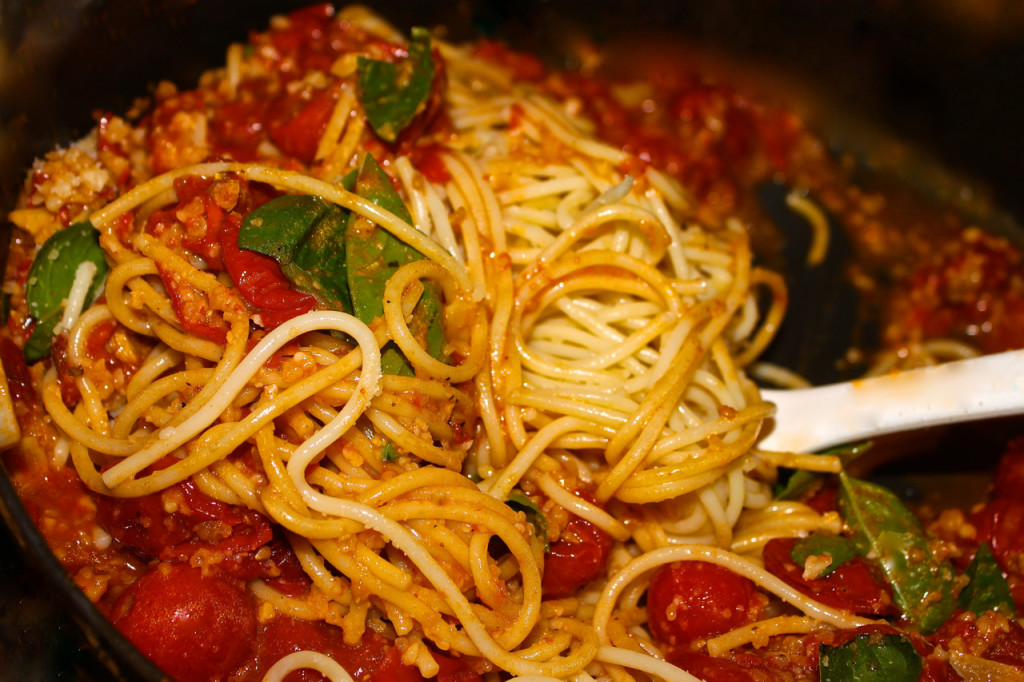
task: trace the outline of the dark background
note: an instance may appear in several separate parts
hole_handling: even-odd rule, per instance
[[[693,45],[756,66],[757,73],[775,73],[821,105],[816,114],[826,139],[847,150],[885,149],[875,162],[909,170],[907,179],[944,201],[997,222],[1015,222],[1003,216],[992,218],[991,204],[1017,216],[1024,215],[1024,133],[1024,5],[1008,0],[867,1],[773,0],[734,2],[659,2],[602,4],[594,1],[434,2],[376,3],[376,9],[400,27],[446,25],[455,39],[481,33],[507,39],[515,46],[545,54],[554,65],[566,62],[564,46],[585,35],[600,45],[621,40],[628,34]],[[48,2],[0,0],[0,215],[11,207],[31,160],[60,142],[65,144],[88,131],[95,109],[123,112],[158,79],[167,78],[189,88],[203,69],[222,64],[227,43],[244,39],[250,29],[263,28],[270,16],[305,2],[167,0],[129,1],[52,0]],[[93,680],[107,676],[70,617],[83,608],[66,578],[59,578],[51,556],[26,561],[6,528],[0,530],[0,680]],[[24,526],[6,476],[0,476],[0,495],[9,524]],[[95,619],[85,630],[92,636],[111,636]],[[43,554],[37,543],[29,553]]]

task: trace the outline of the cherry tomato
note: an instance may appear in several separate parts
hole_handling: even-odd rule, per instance
[[[550,598],[567,597],[603,574],[608,561],[613,543],[612,538],[605,532],[591,523],[577,516],[573,515],[564,528],[558,540],[551,544],[548,551],[545,555],[542,588],[544,596]],[[586,498],[590,495],[580,494]]]
[[[989,503],[971,518],[977,530],[978,544],[988,542],[997,561],[1004,570],[1019,574],[1020,570],[1014,571],[1014,564],[1019,564],[1019,558],[1024,552],[1024,499],[997,498]]]
[[[158,263],[157,270],[166,289],[176,316],[186,331],[220,344],[226,343],[227,324],[221,319],[215,318],[208,305],[205,294],[182,279],[177,274]]]
[[[705,682],[762,682],[766,679],[764,671],[758,677],[754,677],[749,671],[738,664],[728,659],[715,657],[702,653],[689,651],[682,649],[674,649],[667,654],[666,659],[671,663],[688,672],[692,675]]]
[[[217,501],[200,492],[190,481],[185,481],[164,492],[126,499],[116,499],[99,495],[97,499],[97,517],[103,527],[121,544],[148,558],[156,558],[166,561],[188,562],[200,552],[214,553],[222,557],[209,571],[244,580],[255,578],[281,578],[292,590],[304,588],[305,584],[294,584],[297,576],[295,571],[287,572],[290,549],[285,553],[286,542],[276,552],[272,546],[270,558],[255,559],[257,552],[274,539],[272,526],[266,518],[256,512]],[[298,574],[305,577],[300,568]]]
[[[151,558],[157,558],[165,548],[184,542],[192,536],[192,530],[186,516],[182,514],[167,513],[164,508],[161,493],[153,493],[139,497],[119,499],[101,495],[96,498],[98,519],[103,528],[121,544],[134,549]]]
[[[39,403],[33,386],[31,374],[22,351],[9,336],[0,336],[0,356],[7,379],[10,392],[15,404],[19,404],[29,408]]]
[[[275,259],[238,246],[238,237],[241,223],[236,214],[231,214],[224,222],[221,232],[222,256],[226,270],[244,299],[251,305],[259,310],[264,328],[273,328],[290,319],[311,310],[317,301],[313,296],[296,290],[288,283]]]
[[[480,682],[481,678],[479,674],[470,669],[466,663],[461,659],[450,657],[434,652],[432,653],[439,666],[439,671],[435,682]]]
[[[306,163],[313,162],[320,141],[333,111],[337,95],[332,90],[318,90],[303,98],[289,95],[277,101],[270,106],[268,132],[271,139],[284,153]]]
[[[423,678],[417,668],[403,664],[401,660],[401,654],[397,648],[391,648],[369,678],[369,682],[422,682]],[[439,674],[437,682],[441,682]]]
[[[1024,669],[1024,628],[1015,620],[1006,620],[996,615],[988,614],[979,617],[968,611],[958,611],[930,638],[930,642],[936,646],[946,650],[963,651],[985,659]]]
[[[301,650],[311,650],[327,655],[343,667],[355,680],[365,680],[381,665],[392,646],[385,638],[368,630],[357,645],[348,645],[344,643],[341,629],[321,621],[309,621],[283,616],[278,616],[261,628],[257,639],[256,672],[255,679],[260,679],[271,666],[286,655]],[[287,682],[311,682],[324,679],[320,674],[312,670],[300,670],[286,677]]]
[[[848,561],[824,577],[807,579],[803,577],[803,570],[791,557],[791,552],[798,539],[792,538],[776,538],[766,544],[763,554],[765,568],[770,572],[805,594],[827,605],[846,610],[862,615],[898,615],[898,610],[885,583],[875,577],[868,563],[860,557]]]
[[[214,679],[226,675],[248,657],[257,628],[256,604],[238,583],[218,576],[205,576],[202,570],[182,563],[160,563],[151,568],[120,597],[113,610],[112,619],[116,627],[144,654],[173,679],[180,680]]]
[[[220,155],[227,155],[239,161],[254,160],[257,156],[256,149],[267,137],[263,122],[266,113],[267,103],[261,93],[243,90],[238,99],[225,102],[218,106],[209,123],[209,131],[214,153]]]
[[[754,621],[767,601],[756,589],[753,582],[718,565],[697,561],[682,561],[663,566],[654,575],[647,596],[648,620],[652,636],[663,646],[672,647],[685,646]]]

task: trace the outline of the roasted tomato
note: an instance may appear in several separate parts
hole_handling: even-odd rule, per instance
[[[153,566],[119,598],[110,614],[114,624],[138,649],[172,678],[178,680],[216,679],[229,673],[248,657],[257,626],[256,604],[240,583],[223,577],[204,575],[203,570],[181,563],[160,563]]]
[[[803,570],[791,557],[791,552],[797,540],[793,538],[778,538],[766,543],[763,555],[765,568],[770,572],[805,594],[827,605],[846,610],[862,615],[897,615],[898,611],[886,584],[875,576],[869,564],[860,556],[848,561],[826,576],[818,578],[804,578]]]
[[[264,327],[273,328],[295,316],[311,311],[317,301],[313,296],[294,289],[284,276],[278,264],[274,259],[259,253],[238,247],[238,239],[241,223],[234,214],[225,221],[221,234],[222,256],[227,272],[244,299],[260,312]]]
[[[663,566],[654,575],[647,596],[648,622],[652,635],[660,644],[669,648],[688,647],[699,641],[754,621],[768,601],[756,589],[752,581],[718,565],[699,561],[684,561]]]
[[[604,573],[612,548],[613,540],[607,533],[593,524],[577,516],[573,515],[563,529],[559,539],[551,544],[545,556],[542,588],[544,596],[548,598],[558,598],[568,596],[600,576]],[[581,491],[579,495],[591,499],[588,493]]]

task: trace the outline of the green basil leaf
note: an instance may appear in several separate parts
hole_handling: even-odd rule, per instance
[[[38,321],[32,333],[24,345],[23,352],[27,362],[31,363],[46,357],[50,354],[54,330],[62,317],[62,312],[58,311],[43,319]]]
[[[400,133],[423,108],[429,98],[435,73],[429,31],[423,28],[413,28],[407,58],[397,63],[386,62],[359,56],[357,61],[358,93],[369,122],[379,137],[389,142],[394,142]]]
[[[386,283],[401,266],[422,259],[422,254],[365,218],[353,213],[349,219],[345,242],[348,282],[355,316],[368,325],[383,315],[383,297]],[[373,157],[367,154],[356,183],[356,193],[407,222],[412,223],[411,215],[385,173]],[[428,352],[440,360],[442,356],[444,335],[440,291],[432,282],[424,282],[424,291],[414,311],[410,331],[419,338],[425,338]],[[412,376],[413,370],[393,341],[382,349],[382,369],[385,373]]]
[[[46,240],[35,257],[28,273],[25,290],[26,300],[30,314],[38,321],[36,329],[31,338],[32,343],[25,347],[26,360],[33,363],[49,354],[53,331],[62,316],[64,302],[70,293],[78,266],[87,261],[92,262],[98,267],[86,297],[86,305],[91,304],[98,297],[109,269],[104,252],[99,243],[99,234],[90,221],[81,221],[56,232]]]
[[[840,474],[840,510],[844,519],[856,532],[855,538],[864,554],[876,560],[885,574],[893,590],[894,596],[905,617],[912,622],[926,635],[934,632],[951,614],[956,606],[953,593],[956,583],[956,574],[950,563],[936,558],[920,523],[895,495],[882,487]]]
[[[397,451],[392,443],[388,442],[383,448],[381,457],[382,461],[389,462],[395,461],[398,459],[398,455]]]
[[[860,549],[854,541],[841,536],[832,536],[817,534],[812,534],[796,542],[791,551],[791,558],[801,567],[805,566],[807,558],[811,556],[831,556],[831,562],[819,573],[818,578],[827,576],[846,562],[861,554]]]
[[[344,240],[348,216],[347,212],[335,205],[311,195],[285,195],[267,202],[248,215],[243,222],[239,234],[239,246],[274,258],[279,264],[285,277],[299,289],[313,295],[329,308],[350,312],[352,307],[346,274]]]
[[[823,682],[917,682],[923,670],[923,661],[910,640],[905,635],[887,634],[862,634],[843,645],[836,647],[822,645],[819,650],[819,679]]]
[[[958,603],[959,607],[979,615],[991,610],[997,611],[1012,620],[1016,618],[1014,602],[1006,578],[993,556],[988,543],[983,543],[979,547],[973,560],[964,573],[970,582],[960,593]]]
[[[523,511],[526,515],[528,521],[534,526],[536,537],[543,541],[545,553],[549,550],[549,546],[547,528],[547,522],[545,516],[537,504],[532,501],[526,494],[514,489],[510,493],[505,503],[508,506],[517,511]]]
[[[788,477],[780,476],[781,482],[775,486],[775,495],[778,499],[787,500],[800,500],[812,490],[816,484],[825,478],[825,474],[803,470],[786,470],[792,472]],[[872,447],[873,442],[868,441],[855,444],[838,446],[817,454],[838,456],[844,467]]]

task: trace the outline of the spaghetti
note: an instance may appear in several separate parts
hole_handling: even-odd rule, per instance
[[[573,100],[516,72],[512,58],[481,58],[483,47],[449,45],[415,32],[410,43],[365,10],[318,7],[275,21],[249,50],[231,46],[226,69],[208,72],[194,94],[161,87],[155,111],[116,140],[87,141],[52,155],[46,164],[92,165],[92,190],[74,200],[71,222],[89,221],[109,270],[104,282],[92,261],[78,266],[55,329],[15,338],[29,353],[33,343],[49,346],[31,370],[42,405],[15,407],[23,426],[18,458],[43,450],[50,469],[75,473],[108,536],[75,578],[104,577],[91,596],[128,637],[175,678],[279,679],[304,668],[336,680],[385,678],[411,668],[426,678],[457,674],[505,679],[695,679],[648,618],[658,569],[696,561],[758,588],[745,617],[700,637],[714,657],[783,636],[853,629],[881,622],[816,598],[768,571],[760,555],[770,541],[841,531],[837,513],[772,499],[777,467],[838,472],[838,457],[760,452],[756,438],[773,411],[744,372],[770,341],[786,306],[780,277],[753,265],[748,232],[736,216],[712,222],[698,217],[693,196],[675,177],[602,140]],[[170,601],[171,583],[206,587],[215,580],[238,645],[221,642],[214,625],[182,655],[157,640],[143,604]],[[62,229],[39,183],[10,218],[36,237],[35,253]],[[30,293],[14,298],[16,315],[44,324]],[[268,134],[228,118],[231,107],[264,119]],[[402,116],[394,102],[422,85],[416,105]],[[798,207],[819,228],[820,216],[795,194]],[[293,47],[286,35],[306,36],[312,46]],[[382,104],[366,94],[376,88],[393,95]],[[288,628],[317,634],[287,641]]]

